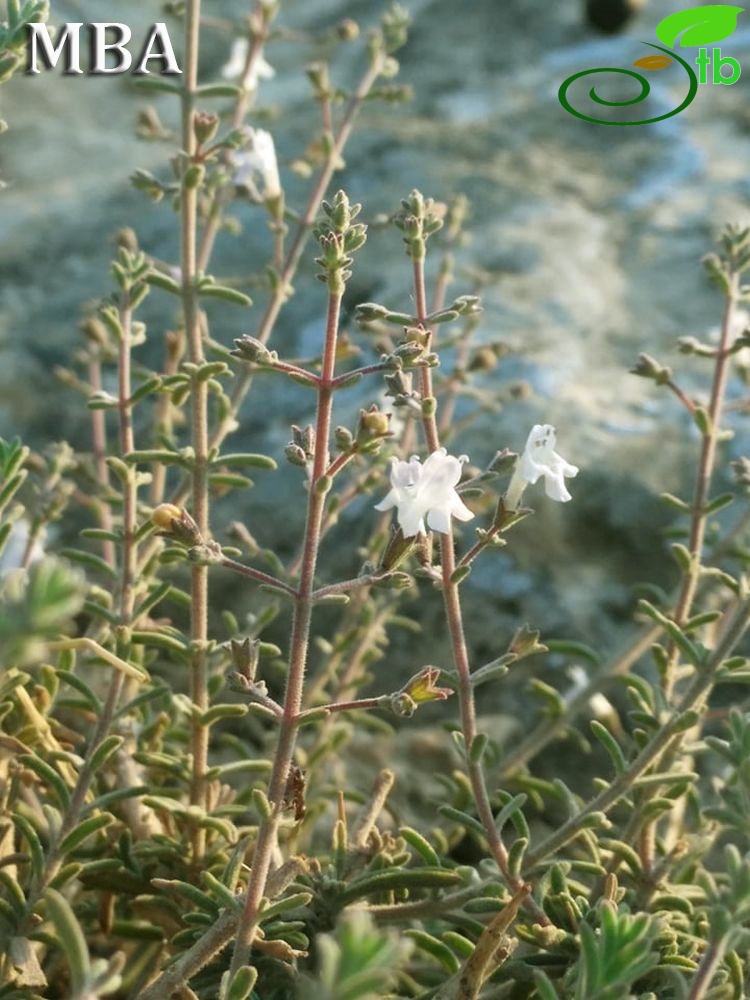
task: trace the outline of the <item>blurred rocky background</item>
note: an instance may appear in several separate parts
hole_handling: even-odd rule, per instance
[[[575,501],[563,507],[530,493],[536,514],[513,532],[508,550],[482,556],[467,585],[470,628],[478,661],[501,653],[519,622],[544,623],[546,635],[564,635],[612,650],[631,627],[635,583],[646,578],[668,589],[674,578],[663,530],[671,521],[657,494],[687,490],[698,439],[673,396],[627,373],[640,350],[681,368],[688,392],[701,388],[706,370],[699,360],[676,354],[677,336],[704,336],[719,322],[722,302],[703,276],[700,261],[724,223],[748,221],[750,142],[750,18],[723,47],[748,68],[735,86],[704,86],[688,110],[666,121],[634,129],[593,126],[565,114],[556,97],[560,82],[583,67],[631,65],[653,38],[656,22],[686,1],[646,3],[618,34],[602,35],[585,19],[582,0],[474,0],[470,9],[454,0],[406,0],[413,20],[410,42],[400,53],[401,81],[415,88],[411,104],[366,106],[336,182],[364,204],[366,222],[391,211],[413,186],[442,200],[463,192],[470,198],[472,242],[462,251],[456,293],[470,291],[476,268],[488,275],[481,337],[506,340],[513,350],[484,381],[485,388],[527,381],[533,393],[487,415],[457,447],[481,465],[500,447],[522,448],[532,422],[555,423],[561,453],[583,471],[571,485]],[[0,141],[0,175],[6,183],[0,215],[0,434],[21,434],[34,448],[65,437],[87,448],[88,422],[83,401],[52,374],[76,347],[82,306],[106,294],[113,233],[125,225],[135,228],[144,250],[172,264],[178,259],[176,218],[166,202],[155,206],[130,186],[129,175],[139,167],[163,174],[173,146],[136,139],[137,112],[151,102],[168,128],[176,123],[173,98],[143,99],[126,77],[78,78],[55,74],[20,76],[3,89],[1,112],[12,128]],[[317,115],[301,65],[327,51],[303,39],[269,46],[267,56],[278,72],[261,90],[259,108],[275,137],[292,203],[299,207],[304,185],[286,169],[313,135]],[[262,543],[291,549],[301,506],[301,476],[281,461],[278,475],[261,474],[254,491],[235,501],[231,514],[245,519]],[[348,304],[374,299],[408,312],[411,274],[397,232],[374,229],[350,289]],[[259,379],[239,432],[249,447],[281,457],[290,422],[306,420],[309,395],[275,380]],[[296,284],[298,294],[282,315],[275,345],[299,355],[314,353],[322,327],[324,302],[310,253]],[[291,32],[321,32],[348,16],[366,27],[387,7],[369,0],[286,0],[278,23]],[[243,276],[266,258],[270,235],[259,211],[240,204],[241,236],[222,235],[212,269],[219,276]],[[224,343],[253,330],[261,306],[246,311],[221,304],[211,312],[213,337]],[[371,510],[365,501],[350,510],[328,542],[341,566],[357,564],[351,540]],[[216,80],[232,46],[228,31],[209,23],[203,39],[202,78]],[[680,103],[684,78],[668,70],[653,75],[647,114]],[[145,307],[152,340],[142,357],[156,360],[160,332],[174,320],[168,297],[155,292]],[[53,22],[101,20],[100,2],[54,0]],[[162,13],[150,2],[106,11],[130,23],[137,41]],[[360,48],[351,43],[337,52],[333,79],[349,85],[361,67]],[[237,0],[206,1],[208,18],[240,23],[246,7]],[[418,662],[447,662],[441,629],[430,627]],[[340,422],[378,393],[375,386],[343,396]],[[421,613],[431,627],[439,612],[438,598],[425,587]],[[741,433],[730,447],[742,453]]]

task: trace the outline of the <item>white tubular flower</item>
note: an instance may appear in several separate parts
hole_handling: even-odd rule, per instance
[[[261,187],[260,197],[266,201],[278,198],[282,192],[273,137],[268,131],[260,129],[252,129],[252,144],[249,150],[235,154],[234,159],[235,172],[234,183],[238,186],[247,188],[252,192],[256,190],[255,181],[259,179]]]
[[[236,39],[233,43],[228,62],[224,66],[221,71],[222,78],[226,80],[239,80],[244,90],[255,91],[261,79],[272,79],[275,75],[275,69],[261,56],[253,61],[247,72],[244,71],[248,55],[249,47],[248,39],[243,37]]]
[[[510,510],[517,510],[525,485],[534,484],[542,477],[544,477],[546,495],[555,501],[566,502],[572,498],[564,482],[565,478],[575,477],[580,469],[570,464],[554,451],[556,443],[555,428],[550,425],[535,425],[529,434],[524,451],[518,460],[505,497],[505,506]]]
[[[423,465],[417,457],[412,457],[408,462],[392,459],[391,474],[391,490],[375,508],[384,512],[396,506],[398,523],[405,538],[426,533],[425,520],[431,530],[449,534],[451,529],[450,520],[451,516],[465,522],[475,517],[461,500],[455,488],[460,480],[462,463],[467,460],[465,456],[458,458],[448,455],[444,448],[439,448],[429,456]]]

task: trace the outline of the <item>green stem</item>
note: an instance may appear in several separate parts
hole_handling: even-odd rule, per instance
[[[191,738],[192,763],[191,804],[205,810],[208,746],[208,729],[199,719],[208,707],[207,642],[208,592],[208,566],[195,564],[191,571],[191,630],[192,652],[190,670],[190,697],[197,711],[193,715]],[[181,184],[181,255],[183,315],[190,362],[196,366],[204,362],[203,339],[196,289],[197,187]],[[191,476],[192,516],[202,537],[209,538],[208,457],[208,387],[206,381],[193,377],[191,391],[191,439],[194,455]],[[186,0],[185,59],[183,75],[181,140],[183,153],[183,177],[193,162],[197,147],[193,124],[198,71],[200,0]],[[192,832],[193,860],[198,861],[205,852],[205,830],[196,825]]]

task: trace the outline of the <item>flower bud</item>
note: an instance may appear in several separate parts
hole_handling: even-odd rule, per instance
[[[193,119],[193,129],[195,137],[199,145],[202,145],[214,138],[218,130],[220,120],[218,115],[214,113],[202,112],[195,112]]]
[[[373,405],[368,411],[360,410],[360,413],[357,432],[357,437],[358,443],[361,439],[368,440],[385,437],[390,433],[390,414],[383,412],[378,409],[377,405]]]
[[[259,340],[250,336],[244,336],[234,340],[235,350],[231,352],[232,355],[246,361],[254,362],[263,365],[272,365],[275,359],[275,355]]]
[[[390,311],[383,306],[376,303],[363,303],[355,307],[355,319],[360,323],[368,323],[386,320]]]
[[[355,40],[359,37],[360,31],[358,23],[351,18],[344,18],[337,26],[336,31],[339,38],[343,41],[351,41]]]
[[[203,540],[197,525],[189,513],[184,509],[173,504],[165,503],[157,506],[152,512],[151,520],[154,525],[160,528],[163,534],[174,537],[178,541],[187,546],[198,547],[203,546]]]
[[[348,452],[351,450],[354,443],[354,436],[348,429],[342,426],[337,426],[334,432],[335,443],[338,449],[343,452]]]
[[[285,456],[291,464],[303,467],[307,465],[308,458],[303,449],[299,446],[293,443],[289,443],[285,448]]]
[[[666,384],[672,379],[672,372],[670,368],[662,365],[651,356],[645,353],[639,354],[637,364],[630,370],[632,374],[642,377],[652,379],[659,384]]]

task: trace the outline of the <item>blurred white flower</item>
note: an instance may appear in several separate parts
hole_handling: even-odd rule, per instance
[[[237,186],[246,188],[253,194],[258,194],[261,200],[277,199],[281,193],[281,186],[273,137],[268,131],[260,129],[252,129],[251,149],[234,154],[233,160],[235,169],[234,182]],[[256,185],[256,179],[260,184],[260,190]]]
[[[448,534],[451,529],[450,520],[451,516],[465,522],[474,517],[471,511],[464,505],[455,489],[460,480],[462,464],[467,460],[465,456],[458,458],[448,455],[444,448],[439,448],[428,457],[422,465],[418,457],[412,457],[408,462],[392,459],[391,472],[391,490],[375,508],[383,512],[396,506],[398,523],[406,539],[425,532],[425,520],[430,529]]]
[[[0,555],[0,580],[15,570],[21,568],[26,559],[26,565],[30,565],[43,557],[45,553],[42,539],[37,537],[32,544],[30,553],[27,558],[27,549],[30,539],[30,524],[25,520],[21,519],[13,524],[5,545]]]
[[[579,469],[566,461],[554,451],[556,443],[555,428],[550,425],[534,425],[528,437],[524,451],[518,460],[505,497],[505,506],[510,510],[516,510],[526,485],[535,483],[544,476],[546,495],[556,501],[565,502],[572,499],[563,479],[577,476]]]
[[[249,43],[246,37],[235,39],[231,50],[229,60],[223,67],[221,71],[222,78],[226,80],[239,80],[241,86],[248,91],[256,90],[261,79],[272,79],[275,75],[275,69],[261,56],[255,59],[246,73],[245,69],[249,48]]]

